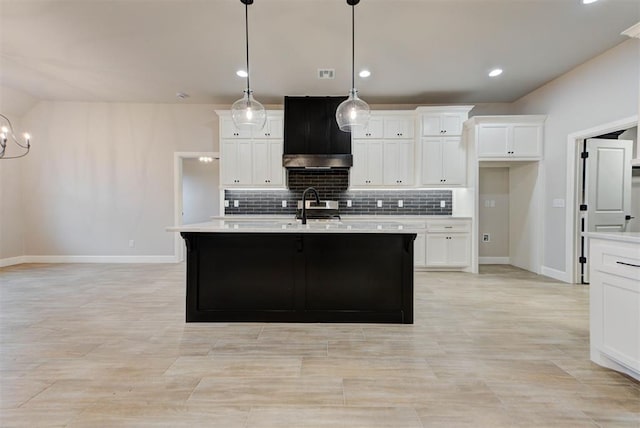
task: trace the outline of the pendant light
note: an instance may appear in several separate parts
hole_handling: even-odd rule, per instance
[[[234,103],[231,108],[231,115],[235,126],[241,129],[262,129],[266,121],[266,112],[264,106],[253,98],[253,92],[250,87],[249,72],[249,58],[248,25],[248,5],[253,4],[253,0],[240,0],[245,6],[245,29],[246,51],[246,67],[247,77],[246,75],[247,86],[243,97]]]
[[[352,7],[352,58],[351,89],[349,92],[348,99],[342,102],[338,107],[336,111],[336,120],[341,131],[350,132],[358,128],[362,128],[367,125],[370,117],[370,109],[368,104],[359,98],[355,88],[354,77],[354,49],[355,29],[354,9],[360,0],[346,0],[348,5]]]

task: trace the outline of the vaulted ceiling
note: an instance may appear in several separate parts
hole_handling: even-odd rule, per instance
[[[234,73],[245,66],[244,5],[237,0],[0,0],[0,84],[48,100],[164,102],[186,102],[175,97],[178,91],[191,95],[187,102],[226,104],[240,98],[246,81]],[[369,103],[409,104],[511,102],[628,38],[619,33],[640,21],[639,0],[604,0],[585,6],[578,0],[362,0],[356,8],[356,71],[366,68],[373,74],[365,79],[356,76],[356,87]],[[256,98],[266,104],[280,104],[284,95],[345,95],[350,87],[351,59],[351,11],[345,0],[257,0],[249,7],[251,82]],[[335,68],[335,80],[318,80],[318,68]],[[502,76],[490,79],[486,74],[494,67],[505,69]]]

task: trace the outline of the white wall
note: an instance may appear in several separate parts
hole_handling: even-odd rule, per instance
[[[173,154],[177,151],[217,151],[218,124],[213,105],[42,102],[23,117],[23,125],[29,128],[34,136],[33,148],[24,165],[22,190],[25,222],[28,226],[25,235],[25,251],[29,256],[70,255],[148,255],[174,255],[174,235],[165,231],[166,226],[173,225]],[[135,240],[135,247],[129,247],[129,240]]]
[[[509,167],[480,167],[479,172],[478,242],[480,258],[509,258]],[[490,233],[490,242],[483,242],[481,236],[486,233]]]
[[[202,162],[195,158],[185,158],[183,161],[183,211],[182,224],[188,224],[209,221],[210,217],[220,215],[220,192],[218,188],[219,184],[219,159],[209,163]]]
[[[545,171],[544,208],[544,251],[543,266],[561,272],[567,272],[565,260],[565,234],[569,225],[565,224],[565,208],[553,208],[551,203],[554,198],[566,199],[566,155],[568,134],[638,114],[638,101],[640,68],[639,39],[630,39],[585,63],[564,75],[527,95],[514,103],[514,114],[546,114],[544,156]]]

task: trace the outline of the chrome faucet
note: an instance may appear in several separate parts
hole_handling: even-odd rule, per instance
[[[308,192],[310,192],[314,194],[315,198],[317,204],[320,204],[320,200],[319,195],[316,189],[312,187],[309,187],[303,191],[302,198],[302,224],[307,224],[306,209],[306,197]]]

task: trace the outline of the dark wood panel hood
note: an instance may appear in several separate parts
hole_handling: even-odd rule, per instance
[[[283,166],[287,168],[350,168],[353,164],[353,159],[351,151],[351,134],[340,130],[335,119],[335,113],[338,106],[347,97],[319,96],[284,96],[284,143]]]

